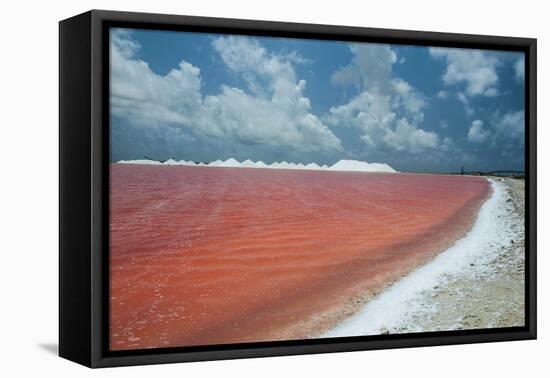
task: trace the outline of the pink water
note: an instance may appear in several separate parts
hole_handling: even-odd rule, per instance
[[[110,272],[110,348],[115,350],[259,341],[309,337],[331,325],[343,308],[356,294],[367,291],[376,292],[414,267],[430,259],[469,229],[480,205],[489,195],[490,187],[485,179],[478,177],[428,175],[169,166],[128,165],[112,164],[111,169]]]

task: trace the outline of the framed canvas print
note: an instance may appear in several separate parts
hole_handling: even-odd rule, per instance
[[[60,22],[60,356],[93,367],[97,367],[528,339],[536,338],[536,40],[532,39],[101,11],[92,11]]]

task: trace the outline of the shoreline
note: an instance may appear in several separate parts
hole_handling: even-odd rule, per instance
[[[265,340],[292,340],[322,338],[326,334],[356,315],[364,307],[381,295],[389,288],[398,283],[409,275],[428,264],[451,247],[458,241],[466,237],[476,222],[481,208],[492,196],[493,192],[491,180],[486,179],[489,193],[482,201],[469,204],[452,216],[453,222],[449,219],[430,232],[414,242],[408,242],[399,246],[392,246],[392,255],[401,255],[400,260],[393,260],[384,272],[379,271],[369,278],[362,276],[356,277],[356,284],[348,285],[341,297],[337,300],[333,300],[333,304],[294,323],[276,330]],[[429,245],[436,240],[435,245]]]
[[[494,178],[489,180],[493,189],[492,195],[482,205],[471,230],[447,249],[438,254],[435,258],[387,287],[361,307],[358,311],[318,337],[336,337],[467,329],[520,326],[524,325],[524,180]]]

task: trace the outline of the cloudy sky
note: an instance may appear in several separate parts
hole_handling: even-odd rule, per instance
[[[384,162],[401,171],[458,171],[462,165],[469,170],[524,169],[524,53],[307,40],[265,37],[259,38],[196,33],[121,29],[111,29],[111,160],[141,159],[144,155],[159,159],[210,161],[230,158],[260,160],[269,163],[282,160],[305,163],[332,164],[341,159],[353,159],[371,162]]]

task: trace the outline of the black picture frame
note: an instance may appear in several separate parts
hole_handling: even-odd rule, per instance
[[[534,339],[536,333],[536,39],[351,27],[213,18],[93,10],[62,21],[59,25],[59,205],[59,356],[90,367],[100,367],[319,353]],[[526,261],[525,327],[521,327],[340,338],[167,348],[109,352],[108,347],[108,252],[109,126],[108,27],[121,27],[315,39],[456,47],[519,51],[525,52],[526,150]]]

